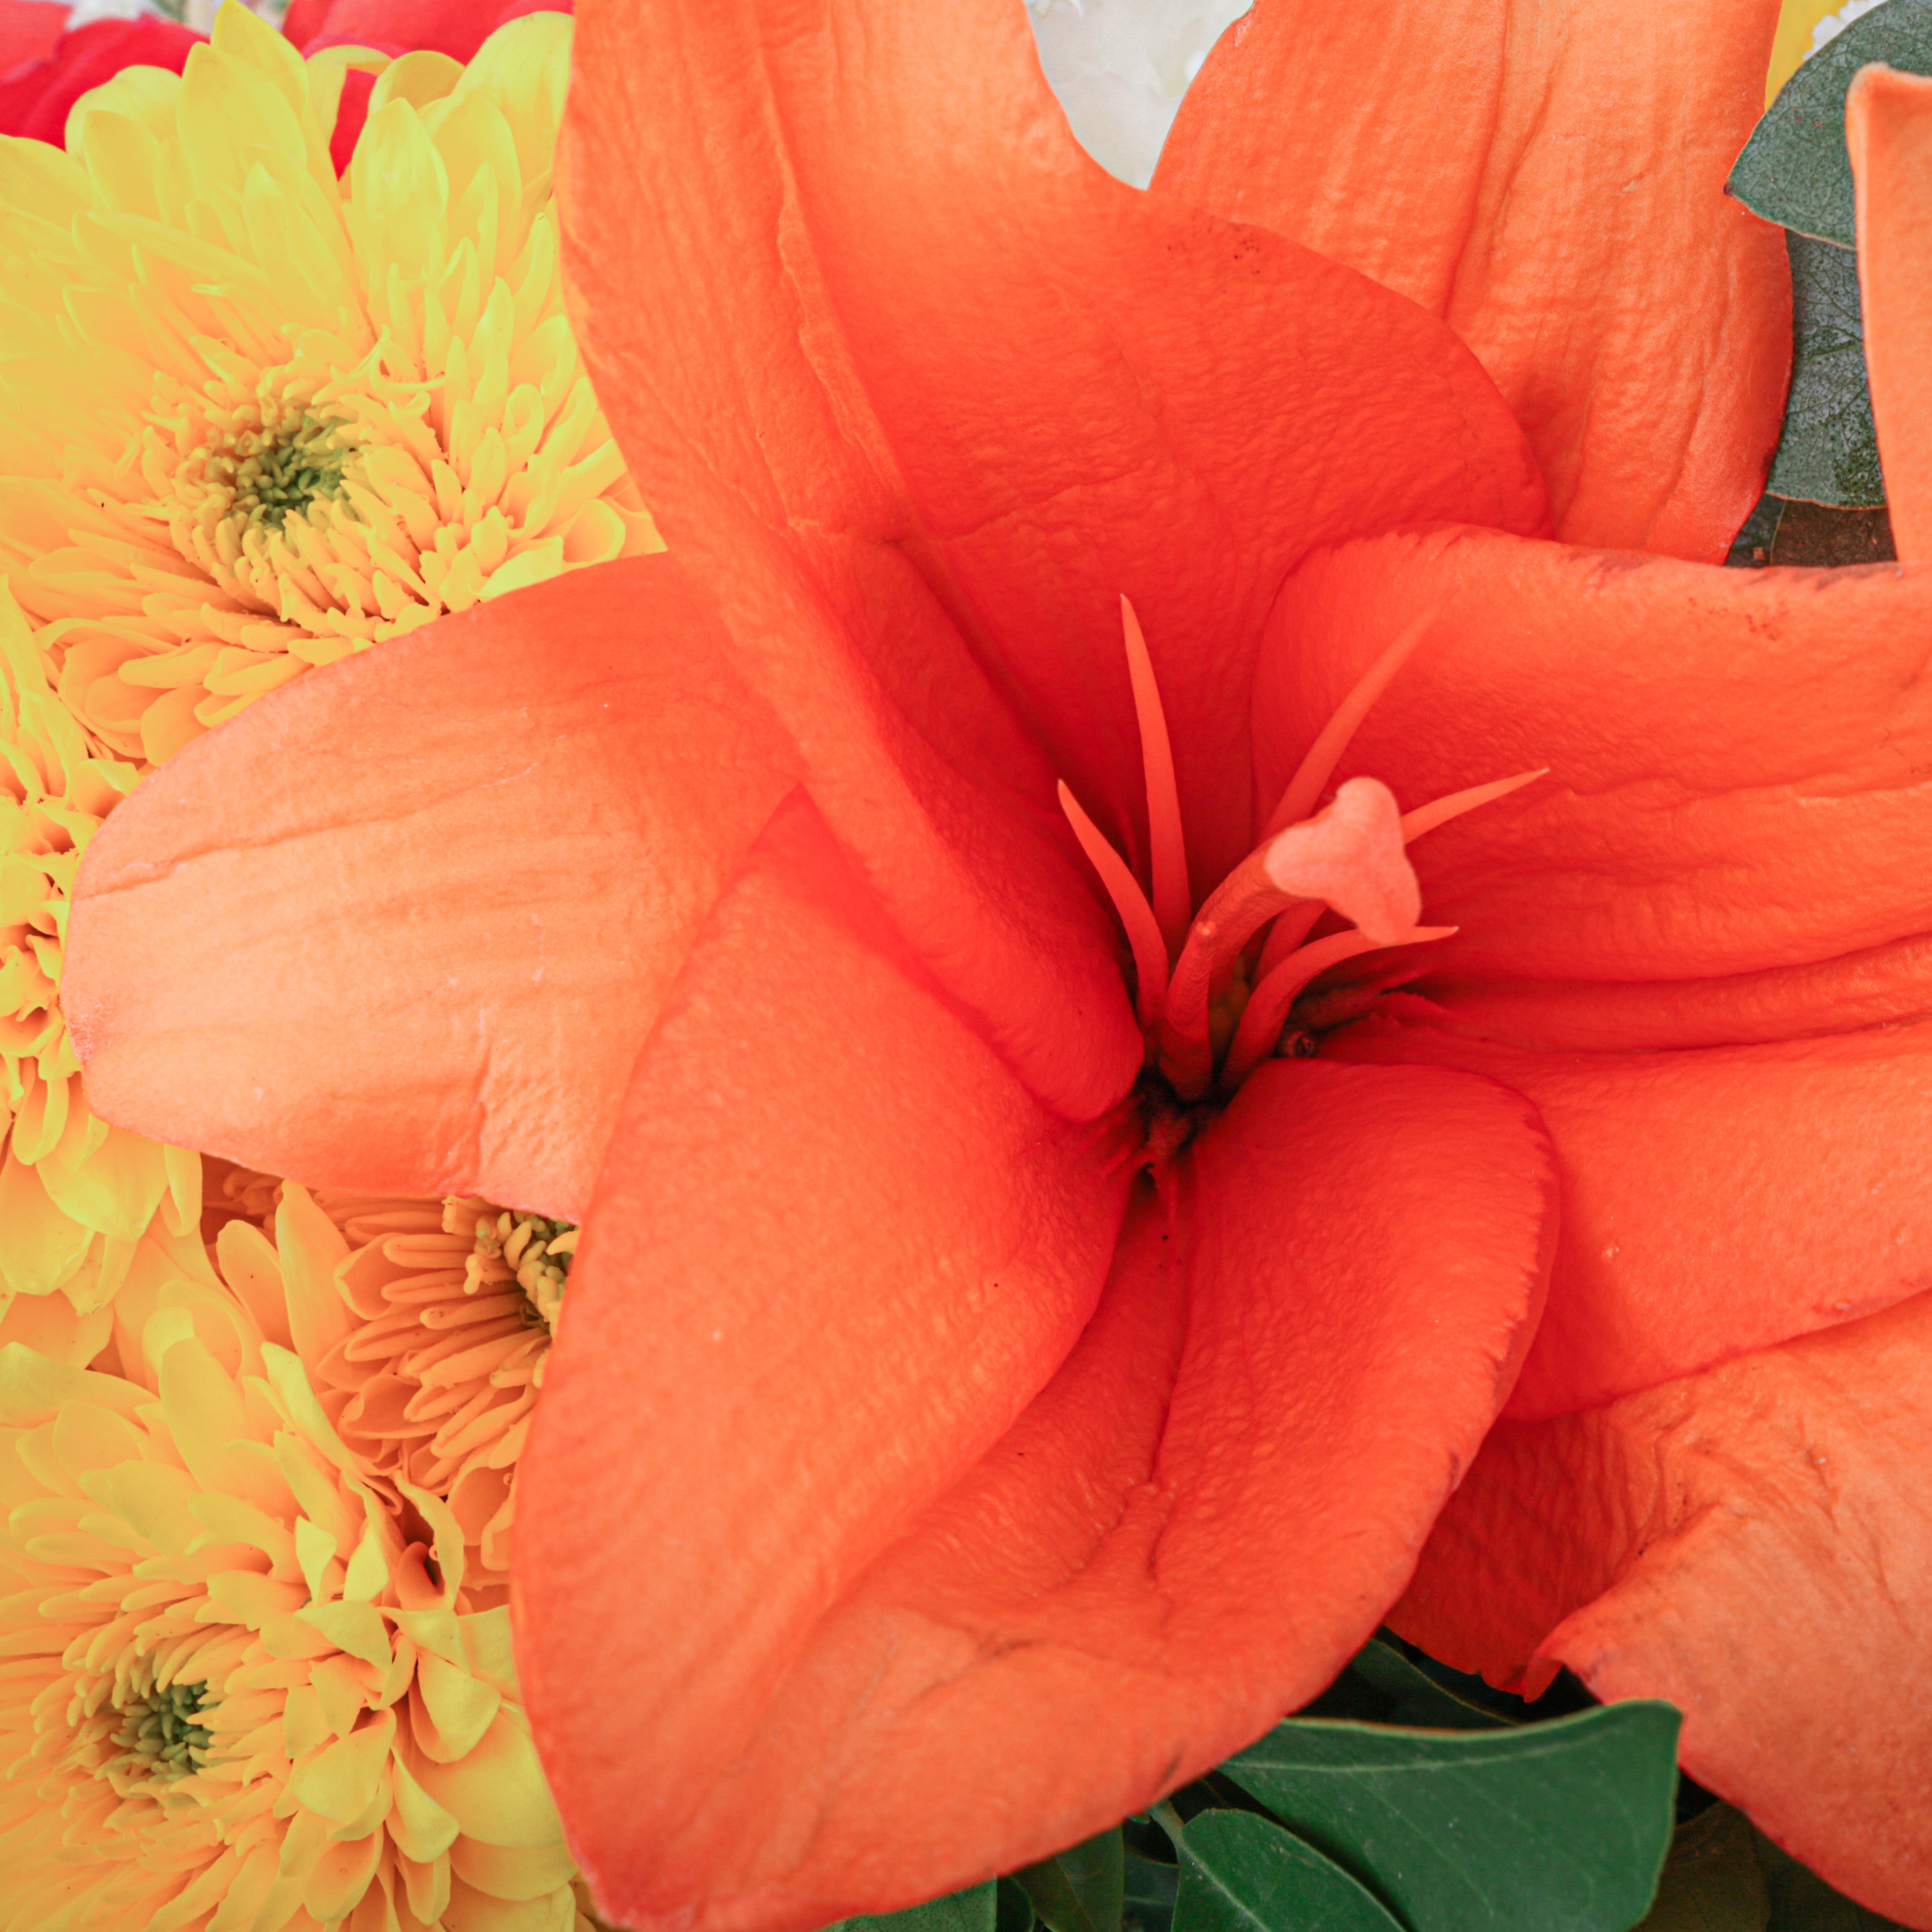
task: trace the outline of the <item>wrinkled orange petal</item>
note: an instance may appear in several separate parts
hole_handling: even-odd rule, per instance
[[[1697,980],[1620,982],[1431,979],[1434,1022],[1449,1030],[1524,1046],[1560,1049],[1670,1048],[1777,1042],[1799,1036],[1846,1032],[1921,1016],[1932,1006],[1932,934],[1920,934],[1889,944],[1787,968]]]
[[[1078,151],[1042,78],[1023,10],[1005,0],[916,8],[878,0],[660,0],[585,12],[564,146],[566,253],[580,334],[616,430],[674,549],[719,583],[728,621],[746,637],[771,628],[754,580],[740,597],[730,582],[752,526],[776,535],[894,692],[950,706],[968,640],[1047,739],[1052,773],[1015,778],[1046,808],[1060,777],[1138,863],[1146,854],[1144,802],[1118,610],[1124,592],[1144,626],[1173,736],[1198,896],[1252,842],[1247,801],[1222,776],[1246,758],[1244,706],[1256,632],[1284,570],[1311,543],[1411,519],[1455,517],[1528,530],[1543,527],[1542,490],[1519,431],[1472,357],[1440,324],[1364,280],[1289,243],[1140,195],[1107,177]],[[882,618],[874,607],[916,572],[947,616]]]
[[[522,1472],[516,1557],[522,1658],[552,1780],[604,1904],[622,1920],[639,1907],[638,1858],[656,1887],[701,1898],[709,1880],[678,1870],[670,1847],[715,1780],[743,1755],[797,1646],[908,1521],[999,1438],[1071,1348],[1101,1292],[1128,1187],[1126,1124],[1070,1126],[1046,1112],[940,995],[800,794],[777,816],[706,925],[637,1071],[571,1280],[569,1306]],[[754,1864],[779,1828],[767,1820],[736,1852]]]
[[[1932,1296],[1922,1295],[1886,1313],[1553,1422],[1499,1424],[1441,1518],[1394,1624],[1438,1657],[1504,1683],[1569,1664],[1600,1697],[1667,1697],[1684,1710],[1684,1766],[1843,1892],[1908,1926],[1932,1926],[1932,1850],[1924,1811],[1932,1720],[1919,1686],[1932,1631],[1932,1522],[1924,1502],[1932,1371]]]
[[[304,678],[188,748],[146,779],[97,836],[80,875],[62,992],[97,1111],[148,1135],[332,1186],[422,1196],[476,1188],[496,1198],[576,1218],[585,1206],[630,1069],[699,921],[801,766],[769,711],[747,692],[668,558],[650,558],[588,572],[501,599]]]
[[[1723,195],[1727,172],[1757,118],[1780,0],[1698,0],[1663,8],[1610,0],[1384,0],[1370,7],[1263,0],[1222,38],[1185,98],[1154,181],[1154,194],[1277,230],[1371,275],[1448,322],[1474,349],[1527,430],[1550,486],[1559,534],[1567,540],[1717,559],[1754,503],[1780,428],[1790,352],[1790,284],[1782,234]]]
[[[1846,135],[1856,185],[1858,260],[1868,370],[1894,546],[1900,558],[1932,559],[1932,79],[1868,65],[1857,76],[1846,99]]]
[[[809,821],[787,816],[702,940],[638,1071],[592,1216],[524,1474],[517,1549],[522,1680],[574,1845],[608,1915],[623,1923],[780,1932],[906,1904],[1040,1856],[1096,1830],[1226,1754],[1327,1681],[1402,1583],[1427,1524],[1508,1386],[1540,1292],[1550,1184],[1547,1148],[1528,1108],[1490,1082],[1430,1071],[1271,1064],[1184,1156],[1168,1198],[1140,1184],[1100,1307],[1084,1329],[1126,1192],[1120,1149],[1046,1120],[902,959]]]
[[[1406,807],[1520,770],[1548,766],[1538,782],[1420,838],[1410,849],[1427,920],[1460,929],[1430,951],[1421,988],[1450,1004],[1459,981],[1674,981],[1780,970],[1882,946],[1932,929],[1932,878],[1922,859],[1932,830],[1932,682],[1922,675],[1932,628],[1932,568],[1720,572],[1667,560],[1570,549],[1468,530],[1394,536],[1313,557],[1287,585],[1271,622],[1256,687],[1256,790],[1272,797],[1362,669],[1420,610],[1434,610],[1436,624],[1352,739],[1336,773],[1382,777]],[[1838,1024],[1825,985],[1795,1030],[1825,1030]]]
[[[983,746],[942,758],[877,692],[810,606],[790,608],[791,636],[818,646],[775,668],[726,635],[669,557],[607,566],[504,598],[302,680],[208,736],[138,788],[91,849],[77,890],[63,992],[98,1109],[146,1133],[331,1186],[418,1194],[478,1190],[519,1205],[580,1217],[632,1065],[698,922],[777,801],[802,779],[842,826],[931,969],[1044,1100],[1078,1118],[1103,1112],[1132,1082],[1142,1053],[1109,924],[1052,826],[1000,794]],[[785,730],[753,680],[762,674],[790,703],[803,742]]]
[[[1563,1178],[1563,1219],[1547,1310],[1509,1408],[1530,1418],[1575,1411],[1744,1352],[1863,1316],[1932,1286],[1932,1196],[1924,1186],[1924,1149],[1932,1144],[1932,1022],[1904,1023],[1769,1044],[1656,1053],[1527,1052],[1382,1017],[1331,1036],[1324,1052],[1348,1059],[1454,1066],[1492,1077],[1534,1102],[1556,1148]]]

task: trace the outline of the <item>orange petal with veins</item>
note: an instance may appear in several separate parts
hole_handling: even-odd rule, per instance
[[[1932,1705],[1900,1688],[1921,1684],[1932,1619],[1932,1538],[1923,1497],[1932,1372],[1932,1296],[1922,1294],[1886,1313],[1550,1422],[1499,1424],[1436,1526],[1408,1595],[1390,1617],[1399,1631],[1447,1660],[1505,1682],[1568,1664],[1601,1698],[1666,1697],[1683,1709],[1683,1766],[1838,1888],[1904,1925],[1932,1926],[1932,1851],[1923,1800],[1932,1753]]]
[[[1261,1070],[1183,1156],[1167,1194],[1139,1184],[1114,1252],[1128,1172],[1103,1134],[1046,1118],[928,987],[811,817],[788,807],[706,931],[638,1069],[581,1250],[523,1475],[517,1552],[522,1681],[572,1840],[608,1916],[708,1932],[791,1932],[977,1882],[1097,1831],[1228,1753],[1326,1682],[1402,1583],[1427,1525],[1508,1387],[1540,1293],[1552,1180],[1534,1114],[1492,1082],[1433,1071],[1275,1064]]]
[[[1263,0],[1223,36],[1184,100],[1151,192],[1288,235],[1414,298],[1470,344],[1524,426],[1549,482],[1561,537],[1717,560],[1755,502],[1781,428],[1790,346],[1790,290],[1783,233],[1724,194],[1728,170],[1758,118],[1780,0],[1690,0],[1664,8],[1612,0],[1379,0],[1370,7]]]

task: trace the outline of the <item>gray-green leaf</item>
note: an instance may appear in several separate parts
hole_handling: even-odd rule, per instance
[[[1322,1852],[1374,1886],[1415,1932],[1626,1932],[1648,1909],[1672,1835],[1678,1712],[1668,1704],[1630,1701],[1544,1724],[1461,1734],[1291,1720],[1220,1768]]]
[[[1358,1881],[1296,1837],[1259,1816],[1234,1810],[1210,1810],[1190,1821],[1177,1840],[1180,1875],[1173,1932],[1402,1932],[1400,1925]]]
[[[1761,217],[1846,250],[1856,245],[1853,185],[1844,133],[1845,98],[1859,68],[1876,62],[1917,74],[1932,74],[1932,0],[1891,0],[1854,22],[1802,66],[1761,118],[1732,170],[1726,190]]]
[[[1121,1832],[1116,1827],[1015,1874],[1031,1900],[1035,1912],[1054,1932],[1120,1932],[1124,1898],[1124,1852]]]
[[[1866,369],[1856,256],[1793,231],[1786,234],[1793,282],[1794,361],[1784,430],[1766,488],[1776,496],[1847,508],[1875,508],[1886,502]]]

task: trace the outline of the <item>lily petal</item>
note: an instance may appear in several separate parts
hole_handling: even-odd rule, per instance
[[[518,1549],[520,1670],[548,1766],[602,1910],[624,1923],[780,1932],[902,1905],[1049,1852],[1114,1820],[1234,1748],[1328,1680],[1401,1585],[1432,1516],[1508,1388],[1540,1294],[1552,1196],[1548,1150],[1529,1108],[1492,1083],[1437,1072],[1270,1064],[1182,1158],[1173,1196],[1138,1186],[1105,1294],[1088,1322],[1126,1189],[1118,1149],[1046,1121],[928,992],[830,856],[822,831],[789,808],[698,949],[638,1071],[586,1235],[523,1478]]]
[[[1553,1422],[1499,1424],[1436,1528],[1408,1594],[1390,1618],[1402,1633],[1452,1664],[1532,1686],[1566,1663],[1601,1697],[1665,1696],[1683,1708],[1682,1763],[1834,1886],[1876,1911],[1916,1927],[1932,1924],[1932,1857],[1922,1799],[1932,1735],[1925,1700],[1897,1692],[1921,1676],[1932,1619],[1932,1540],[1919,1475],[1932,1449],[1924,1394],[1932,1376],[1932,1296],[1922,1295],[1883,1314]]]
[[[1046,1112],[944,999],[800,794],[774,820],[709,921],[638,1068],[572,1276],[569,1306],[521,1470],[517,1570],[522,1670],[553,1782],[606,1908],[630,1920],[650,1888],[704,1891],[669,1850],[716,1780],[743,1755],[797,1646],[912,1515],[992,1446],[1070,1349],[1100,1295],[1128,1190],[1129,1122],[1072,1127]],[[736,1853],[754,1862],[777,1826],[766,1819]]]
[[[1525,982],[1679,981],[1782,970],[1870,950],[1932,931],[1932,878],[1922,857],[1932,831],[1932,567],[1718,572],[1672,560],[1526,542],[1494,532],[1464,530],[1390,536],[1322,553],[1295,574],[1272,617],[1256,685],[1257,791],[1273,796],[1342,697],[1382,646],[1423,611],[1436,614],[1430,632],[1354,736],[1336,773],[1381,777],[1406,807],[1509,772],[1547,766],[1546,778],[1420,838],[1411,850],[1429,920],[1460,929],[1431,952],[1426,992],[1468,978]],[[1819,982],[1813,1024],[1792,1030],[1829,1030],[1834,1023],[1828,984]]]
[[[1790,348],[1790,284],[1782,233],[1724,195],[1728,170],[1758,117],[1780,0],[1694,0],[1666,9],[1631,8],[1622,0],[1394,0],[1371,8],[1263,0],[1222,38],[1186,96],[1154,180],[1154,194],[1276,230],[1361,270],[1445,320],[1473,348],[1525,426],[1549,482],[1562,538],[1716,560],[1756,500],[1780,428]]]
[[[1890,518],[1897,554],[1902,558],[1932,559],[1932,359],[1926,351],[1932,337],[1932,80],[1874,65],[1862,70],[1846,98],[1846,134],[1856,186],[1858,268],[1868,366]]]
[[[1562,1220],[1548,1308],[1508,1408],[1511,1415],[1534,1418],[1570,1412],[1804,1333],[1844,1323],[1932,1288],[1932,1201],[1924,1185],[1924,1148],[1932,1143],[1932,1021],[1768,1044],[1654,1053],[1527,1052],[1379,1016],[1330,1036],[1324,1051],[1346,1060],[1457,1066],[1497,1080],[1534,1103],[1557,1149],[1562,1176]],[[1397,999],[1397,1010],[1421,1008],[1423,1001]]]
[[[1048,740],[1053,770],[1136,854],[1146,849],[1132,705],[1118,638],[1119,596],[1129,595],[1144,622],[1176,746],[1197,887],[1204,892],[1252,842],[1246,803],[1220,777],[1246,754],[1244,707],[1258,628],[1285,570],[1310,544],[1413,519],[1451,516],[1531,531],[1544,527],[1541,489],[1520,432],[1472,357],[1442,326],[1364,279],[1280,239],[1136,194],[1082,154],[1044,82],[1022,10],[1003,0],[914,8],[874,0],[658,0],[584,8],[563,154],[567,246],[581,339],[634,472],[648,479],[672,548],[721,584],[726,619],[742,636],[766,627],[755,601],[728,602],[750,523],[779,535],[887,680],[947,700],[970,644]],[[950,621],[883,630],[865,614],[878,572],[910,559]]]
[[[421,1196],[478,1187],[496,1198],[578,1219],[615,1120],[629,1070],[698,926],[770,812],[798,781],[802,762],[770,712],[746,688],[674,564],[658,556],[602,567],[506,597],[303,678],[186,748],[138,786],[90,848],[75,893],[62,995],[98,1112],[148,1135],[329,1186]]]

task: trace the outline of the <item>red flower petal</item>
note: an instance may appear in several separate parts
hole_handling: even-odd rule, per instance
[[[490,33],[510,20],[540,10],[570,14],[573,0],[293,0],[283,26],[288,38],[305,53],[334,44],[353,44],[397,51],[423,49],[440,52],[466,63]]]
[[[903,1904],[1038,1856],[1098,1828],[1238,1746],[1324,1682],[1372,1625],[1509,1382],[1540,1286],[1548,1154],[1528,1108],[1490,1083],[1429,1072],[1271,1064],[1183,1158],[1175,1212],[1140,1191],[1104,1300],[1076,1344],[1118,1214],[1124,1167],[1042,1118],[929,994],[805,826],[725,902],[642,1062],[598,1198],[524,1473],[518,1556],[523,1680],[574,1845],[612,1917],[774,1932]]]
[[[1932,929],[1932,880],[1922,858],[1932,827],[1932,683],[1921,675],[1932,626],[1932,568],[1732,572],[1464,531],[1388,537],[1314,558],[1284,590],[1256,686],[1257,790],[1272,798],[1354,678],[1420,613],[1437,620],[1353,740],[1335,775],[1381,776],[1408,808],[1470,784],[1546,765],[1548,777],[1423,838],[1411,849],[1428,921],[1461,928],[1431,952],[1424,988],[1447,1000],[1460,980],[1678,981],[1786,968],[1887,944]],[[1838,1022],[1823,996],[1802,1030],[1828,1030]]]
[[[14,77],[15,70],[26,63],[42,61],[53,52],[64,31],[69,8],[57,0],[0,0],[0,88]]]
[[[1529,1052],[1456,1036],[1433,1027],[1381,1022],[1344,1030],[1324,1050],[1346,1058],[1459,1066],[1496,1079],[1534,1102],[1556,1148],[1562,1176],[1563,1219],[1547,1310],[1509,1407],[1511,1414],[1533,1417],[1567,1412],[1877,1310],[1932,1286],[1932,1197],[1924,1186],[1924,1149],[1932,1144],[1932,1023],[1904,1024],[1766,1045],[1650,1054]]]
[[[1250,842],[1246,802],[1223,776],[1245,756],[1243,713],[1256,633],[1283,571],[1312,542],[1411,519],[1450,516],[1539,528],[1541,494],[1519,433],[1473,360],[1446,330],[1384,291],[1289,244],[1154,202],[1108,178],[1078,152],[1042,77],[1022,10],[1007,0],[909,8],[894,0],[660,0],[586,15],[566,138],[565,199],[583,339],[619,436],[681,556],[728,584],[748,516],[787,534],[830,602],[862,636],[867,555],[890,544],[911,561],[1047,736],[1057,773],[1114,830],[1144,844],[1132,704],[1119,642],[1119,595],[1130,595],[1144,624],[1177,748],[1198,885],[1209,886]]]
[[[1472,346],[1523,423],[1550,482],[1561,536],[1572,542],[1719,558],[1755,501],[1780,428],[1790,350],[1790,285],[1782,233],[1724,196],[1725,176],[1759,116],[1779,0],[1700,0],[1668,8],[1633,8],[1620,0],[1569,0],[1562,7],[1454,0],[1322,8],[1264,0],[1222,39],[1184,102],[1154,179],[1154,193],[1275,230],[1366,272],[1446,320]]]
[[[130,65],[148,65],[179,74],[185,66],[188,54],[206,38],[170,21],[144,16],[132,20],[100,19],[61,36],[54,48],[35,64],[8,73],[0,66],[0,134],[35,138],[57,146],[63,144],[68,112],[80,97]]]
[[[1898,554],[1901,557],[1932,560],[1932,359],[1927,350],[1932,338],[1932,80],[1868,66],[1856,79],[1847,100],[1846,132],[1857,184],[1858,263],[1868,365],[1892,527]]]
[[[1394,1624],[1436,1654],[1502,1682],[1568,1663],[1601,1697],[1666,1696],[1684,1710],[1682,1762],[1834,1886],[1906,1925],[1932,1926],[1932,1850],[1923,1806],[1932,1724],[1924,1698],[1900,1690],[1922,1681],[1932,1609],[1932,1544],[1922,1480],[1932,1447],[1926,1393],[1932,1384],[1932,1297],[1922,1296],[1882,1316],[1628,1397],[1607,1408],[1540,1424],[1499,1424],[1438,1523]]]

